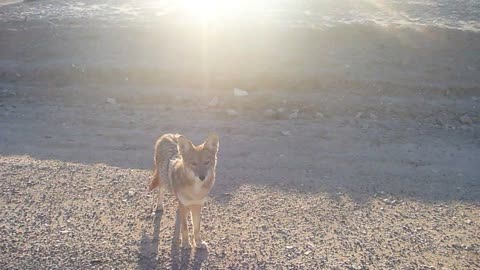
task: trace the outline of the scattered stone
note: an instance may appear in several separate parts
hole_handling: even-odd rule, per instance
[[[248,96],[248,92],[244,90],[238,88],[234,88],[233,92],[234,94],[234,96],[239,97]]]
[[[281,134],[284,136],[290,136],[291,135],[290,131],[281,131]]]
[[[219,102],[219,98],[216,96],[214,96],[210,102],[208,104],[209,107],[214,107],[218,106]]]
[[[471,125],[473,124],[473,120],[466,114],[464,115],[459,119],[462,124]]]
[[[238,112],[236,110],[232,109],[227,109],[226,112],[228,116],[233,116],[231,117],[235,116],[238,116]]]
[[[131,190],[128,192],[128,196],[131,197],[133,197],[135,195],[135,191]]]
[[[275,117],[276,113],[274,110],[270,109],[266,109],[264,112],[264,115],[269,118],[271,118]]]
[[[92,260],[89,262],[93,265],[97,265],[102,263],[102,261],[100,260]]]
[[[6,89],[2,90],[2,91],[0,95],[0,97],[16,96],[18,94],[15,91],[7,89]]]
[[[324,113],[318,112],[314,115],[318,118],[322,118],[322,119],[326,117],[322,114]]]
[[[307,250],[304,254],[305,255],[309,255],[312,251],[311,250]]]
[[[106,101],[108,104],[115,105],[117,104],[117,102],[115,98],[107,98]]]
[[[358,112],[355,117],[356,118],[358,119],[359,118],[363,115],[363,112]]]
[[[436,121],[437,125],[442,126],[440,127],[444,127],[448,125],[447,124],[443,119],[439,118],[437,118]]]
[[[294,248],[294,246],[289,245],[285,247],[287,248],[285,249],[290,250]]]
[[[370,118],[374,119],[374,120],[378,119],[378,116],[373,113],[370,113]]]
[[[298,110],[294,110],[288,117],[290,120],[297,119],[298,117]]]
[[[466,224],[471,224],[472,222],[472,220],[468,219],[466,220],[465,221]]]

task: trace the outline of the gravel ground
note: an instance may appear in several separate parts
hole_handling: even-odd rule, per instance
[[[203,236],[210,242],[208,251],[182,251],[171,243],[175,230],[175,208],[172,198],[168,199],[165,215],[150,216],[151,198],[140,196],[143,186],[138,183],[150,176],[148,171],[121,168],[104,165],[85,165],[60,161],[38,160],[23,156],[1,157],[2,222],[0,226],[2,238],[0,261],[3,269],[75,269],[82,268],[149,269],[153,268],[194,269],[256,268],[275,269],[281,268],[298,269],[338,268],[361,269],[474,269],[479,267],[479,207],[470,203],[448,202],[424,203],[409,199],[393,197],[388,194],[377,194],[364,203],[355,202],[346,194],[333,195],[325,193],[308,194],[284,191],[270,187],[247,184],[230,193],[218,192],[204,207]]]

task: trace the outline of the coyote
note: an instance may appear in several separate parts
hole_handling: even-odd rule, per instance
[[[201,209],[208,196],[215,182],[215,174],[219,144],[218,134],[212,133],[208,137],[204,143],[197,146],[193,145],[191,141],[182,135],[178,134],[165,134],[158,139],[155,145],[154,158],[154,172],[153,177],[147,189],[149,191],[159,187],[159,191],[155,207],[155,211],[163,211],[163,198],[164,190],[168,189],[174,194],[178,201],[178,212],[180,221],[181,241],[181,246],[185,248],[191,248],[192,245],[198,248],[207,248],[206,243],[201,239],[200,232],[200,223]],[[194,240],[192,244],[189,240],[187,221],[189,211],[191,212]]]

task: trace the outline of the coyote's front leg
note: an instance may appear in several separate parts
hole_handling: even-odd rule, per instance
[[[191,248],[192,246],[189,239],[188,230],[188,225],[187,221],[188,217],[189,209],[179,202],[179,207],[178,205],[180,224],[181,240],[181,244],[182,248]]]
[[[200,205],[196,205],[189,207],[191,208],[192,218],[193,229],[194,233],[193,232],[194,238],[194,245],[198,248],[207,248],[207,244],[201,239],[200,230],[201,210],[202,206]]]

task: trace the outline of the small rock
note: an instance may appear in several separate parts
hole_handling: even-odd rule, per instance
[[[378,118],[374,113],[370,113],[370,117],[375,120],[375,119],[379,119]]]
[[[238,88],[234,88],[233,92],[234,94],[234,96],[238,97],[247,96],[248,94],[248,92],[244,90]]]
[[[174,97],[176,98],[175,99],[177,103],[179,103],[184,104],[188,102],[189,100],[188,98],[183,96],[178,95]]]
[[[311,250],[307,250],[304,254],[305,255],[309,255],[312,251]]]
[[[466,114],[464,115],[459,119],[462,124],[471,125],[473,124],[473,120],[467,115]]]
[[[209,107],[216,107],[219,103],[219,98],[216,96],[214,96],[210,102],[208,104]]]
[[[436,121],[437,124],[442,127],[445,127],[447,124],[443,119],[439,118],[437,118]]]
[[[290,131],[281,131],[281,134],[284,136],[290,136],[291,135]]]
[[[133,197],[135,195],[135,191],[131,190],[128,192],[128,196],[131,197]]]
[[[275,110],[275,114],[274,117],[276,119],[286,119],[288,116],[288,114],[286,110],[284,109],[286,108],[279,108]]]
[[[115,98],[107,98],[106,101],[108,104],[115,105],[117,104],[117,102]]]
[[[316,114],[317,119],[318,118],[322,118],[322,119],[326,117],[322,114],[324,113],[318,112]]]
[[[294,248],[295,247],[290,245],[285,247],[287,248],[285,249],[290,250]]]
[[[226,112],[228,116],[233,116],[231,117],[235,116],[238,116],[238,112],[236,110],[232,109],[227,109]]]
[[[363,115],[363,112],[358,112],[355,117],[356,118],[358,119],[359,118]]]
[[[93,265],[101,264],[103,262],[100,260],[92,260],[89,262]]]
[[[271,109],[267,109],[264,111],[264,115],[269,118],[271,118],[275,116],[276,114],[277,113],[273,110]]]
[[[472,220],[468,219],[466,220],[465,221],[466,224],[471,224],[472,222]]]
[[[298,110],[295,110],[295,111],[291,113],[288,117],[290,120],[297,119],[298,117]]]

